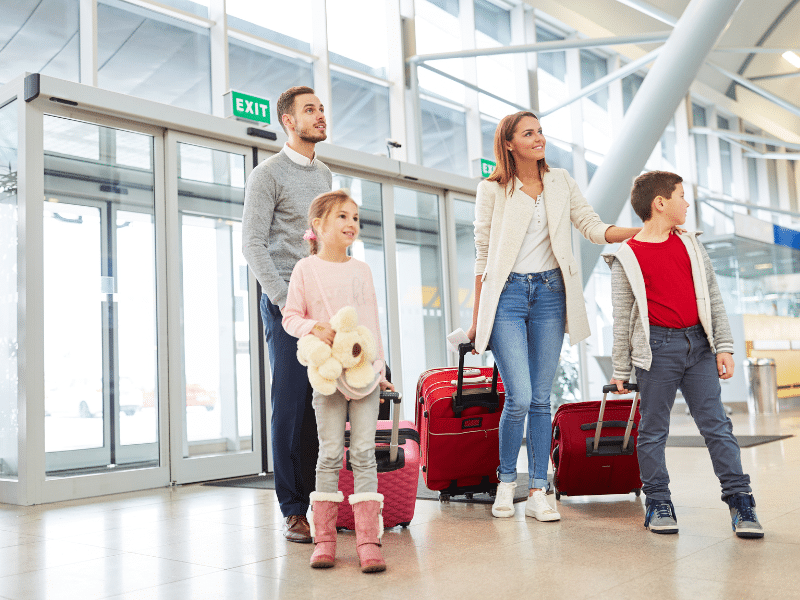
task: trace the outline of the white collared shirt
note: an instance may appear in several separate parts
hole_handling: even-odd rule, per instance
[[[544,205],[543,195],[539,194],[534,201],[534,208],[532,218],[525,236],[515,263],[511,270],[515,273],[525,274],[542,272],[553,269],[559,266],[553,253],[549,233],[546,211]]]
[[[310,159],[304,155],[301,154],[289,147],[288,143],[285,143],[283,149],[285,153],[292,161],[301,166],[312,166],[315,161],[315,156]]]

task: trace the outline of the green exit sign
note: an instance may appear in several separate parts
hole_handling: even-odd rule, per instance
[[[268,100],[232,90],[225,95],[226,99],[225,105],[226,117],[232,116],[238,118],[270,124],[270,108]]]
[[[496,167],[496,163],[492,161],[485,159],[481,159],[480,162],[481,172],[481,176],[485,178],[489,177],[492,173]]]

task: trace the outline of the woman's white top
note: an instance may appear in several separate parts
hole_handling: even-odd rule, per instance
[[[559,266],[554,254],[550,240],[547,219],[547,214],[544,206],[543,195],[539,194],[535,201],[531,198],[534,208],[532,217],[515,262],[511,272],[522,274],[537,273],[554,269]]]

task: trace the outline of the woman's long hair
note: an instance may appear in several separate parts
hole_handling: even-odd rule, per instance
[[[515,179],[518,173],[518,167],[512,154],[507,148],[506,143],[512,140],[515,131],[520,121],[525,117],[539,118],[531,111],[521,111],[504,117],[500,122],[495,132],[494,147],[496,166],[493,172],[486,180],[491,181],[496,181],[502,186],[506,188],[508,195],[513,194]],[[537,162],[540,176],[549,171],[549,167],[543,157]],[[509,182],[511,186],[509,193],[508,189]]]

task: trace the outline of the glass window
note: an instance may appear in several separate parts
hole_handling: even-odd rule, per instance
[[[566,52],[560,51],[541,53],[537,54],[538,67],[537,71],[539,108],[543,112],[566,100],[568,96],[568,91],[566,81]],[[569,108],[566,107],[541,119],[545,135],[554,136],[567,142],[573,142]],[[564,37],[550,32],[537,26],[536,31],[537,42],[545,42],[565,39]]]
[[[252,451],[252,406],[250,360],[250,319],[247,266],[241,251],[241,224],[245,179],[245,155],[185,143],[178,143],[178,206],[181,222],[181,241],[183,356],[183,376],[185,403],[184,457]]]
[[[445,171],[469,176],[469,169],[467,153],[466,128],[466,118],[464,112],[427,100],[420,100],[422,126],[423,165]]]
[[[117,0],[104,0],[98,3],[98,86],[134,96],[201,112],[209,113],[211,108],[210,81],[210,46],[208,30]]]
[[[326,0],[327,26],[329,58],[331,62],[361,71],[377,77],[385,78],[388,58],[386,11],[386,2],[371,0]]]
[[[419,374],[428,368],[445,363],[445,322],[441,292],[443,288],[441,254],[441,242],[439,216],[439,199],[437,195],[399,187],[394,187],[396,222],[396,242],[400,332],[403,363],[402,375],[403,389],[409,395],[413,394]],[[404,403],[407,418],[414,413],[409,403]]]
[[[605,155],[608,151],[612,140],[611,129],[611,121],[607,110],[608,100],[608,88],[606,87],[582,99],[584,142],[585,148]],[[586,50],[580,50],[581,86],[585,87],[608,74],[607,58]]]
[[[311,49],[312,24],[311,19],[311,0],[294,0],[290,3],[279,0],[260,0],[256,2],[249,0],[226,0],[226,7],[228,27],[252,34],[257,37],[309,53]],[[302,14],[307,18],[298,18]]]
[[[745,159],[746,161],[748,178],[749,192],[749,199],[751,203],[758,204],[759,196],[758,170],[757,159],[749,157]]]
[[[767,174],[767,183],[768,183],[770,206],[776,208],[780,208],[780,202],[778,185],[777,164],[775,159],[765,159]],[[767,144],[765,150],[769,153],[777,153],[777,147]]]
[[[231,89],[270,100],[270,122],[273,128],[280,128],[276,110],[278,97],[290,87],[303,85],[313,87],[312,64],[305,60],[270,51],[229,37],[229,77]]]
[[[497,127],[499,123],[482,118],[481,121],[482,147],[482,158],[483,158],[497,162],[494,153],[494,139]]]
[[[373,154],[387,154],[386,140],[390,137],[389,108],[389,92],[388,87],[336,71],[331,69],[332,105],[329,109],[332,135],[331,143]]]
[[[192,0],[159,0],[162,4],[173,7],[204,18],[208,18],[208,4],[209,0],[202,0],[200,3]]]
[[[676,130],[673,116],[670,121],[660,139],[661,153],[662,157],[674,171],[676,166]]]
[[[488,48],[509,45],[511,37],[510,12],[484,0],[475,0],[475,21],[476,25],[475,40],[477,48]],[[503,98],[514,99],[516,94],[514,72],[514,55],[497,55],[477,57],[477,85]],[[499,118],[516,111],[514,107],[484,95],[479,95],[479,104],[481,112]]]
[[[551,138],[547,138],[546,147],[546,160],[549,166],[566,169],[570,174],[574,176],[573,156],[572,154],[573,150],[570,145],[558,141]]]
[[[156,328],[155,225],[154,141],[152,136],[54,116],[44,115],[45,206],[43,212],[45,419],[46,470],[49,476],[67,476],[77,471],[105,471],[109,465],[137,468],[159,464]],[[134,161],[129,154],[135,149],[143,155]],[[68,287],[70,294],[58,293]]]
[[[462,49],[461,33],[458,0],[415,0],[415,18],[416,48],[417,54],[428,54],[458,50]],[[462,104],[464,97],[464,87],[423,68],[418,68],[418,74],[420,87],[448,98]],[[435,60],[432,66],[460,79],[464,78],[463,60],[459,59]]]
[[[2,18],[0,22],[0,85],[26,72],[35,72],[72,81],[79,81],[79,0],[18,0],[2,3]]]
[[[710,166],[709,162],[707,140],[707,136],[703,134],[694,134],[693,136],[695,145],[698,185],[707,188],[709,187],[709,170]],[[692,102],[693,127],[704,127],[707,125],[705,108]]]
[[[729,142],[719,137],[719,142],[721,165],[721,170],[723,193],[729,195],[733,195],[733,181],[732,158],[732,148]],[[718,129],[730,130],[730,128],[728,120],[718,115],[717,120]]]
[[[18,153],[17,101],[0,108],[0,477],[16,479],[18,471],[18,331],[17,240],[18,214],[17,193]]]
[[[391,367],[388,333],[387,293],[384,250],[381,183],[334,173],[332,190],[346,189],[359,206],[359,218],[361,230],[358,238],[351,248],[352,256],[367,263],[372,273],[377,299],[381,339],[387,363]]]
[[[645,78],[635,73],[622,78],[623,106],[625,114],[630,106],[636,94],[640,88]]]

